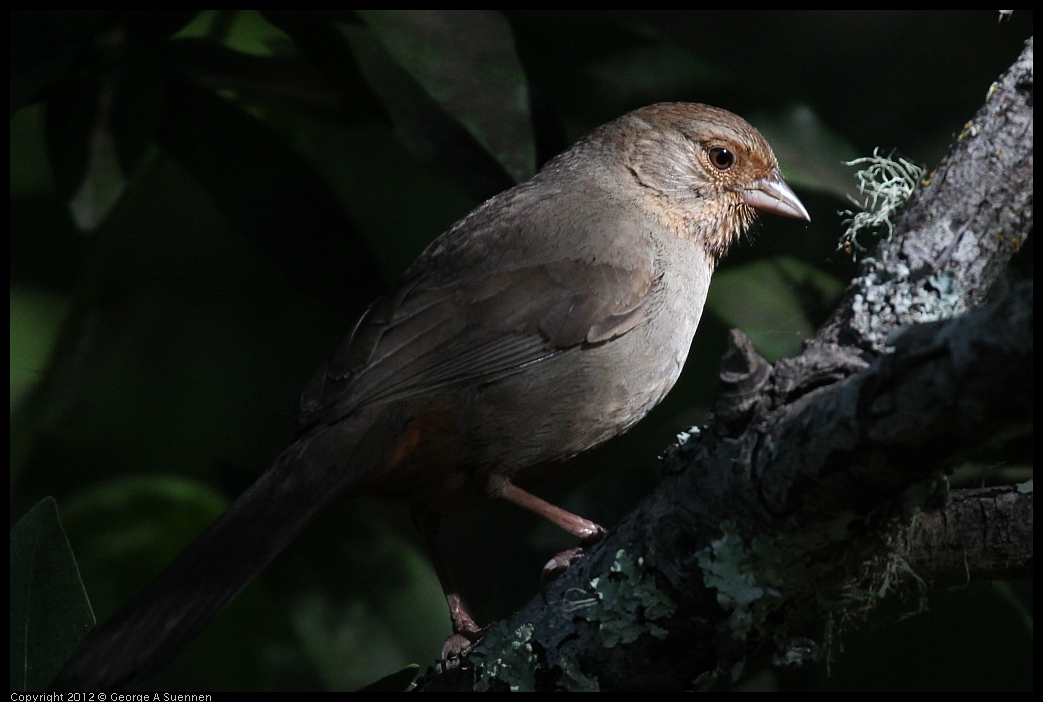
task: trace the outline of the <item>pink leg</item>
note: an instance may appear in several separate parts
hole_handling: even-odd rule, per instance
[[[602,540],[606,534],[605,530],[598,524],[562,509],[518,487],[505,478],[500,478],[493,484],[493,494],[544,517],[579,539],[584,546],[590,546]],[[560,575],[583,556],[584,548],[580,547],[567,550],[557,554],[544,565],[541,578],[542,590],[546,587],[547,583]]]
[[[458,591],[448,571],[437,547],[437,537],[440,521],[440,516],[422,506],[414,506],[410,512],[415,526],[423,539],[424,546],[432,563],[448,604],[453,633],[447,640],[443,648],[442,655],[443,662],[457,658],[484,636],[484,632],[463,608]]]
[[[593,522],[558,507],[518,487],[506,479],[500,479],[494,486],[494,494],[515,504],[546,518],[566,531],[580,539],[587,546],[598,542],[604,538],[606,532],[602,527]]]

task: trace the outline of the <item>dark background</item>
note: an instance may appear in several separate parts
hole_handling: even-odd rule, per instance
[[[119,13],[101,12],[12,12],[11,173],[11,300],[12,524],[44,495],[54,495],[97,617],[104,620],[164,565],[291,441],[296,399],[315,368],[363,309],[446,227],[599,124],[645,104],[664,100],[707,102],[739,113],[763,131],[812,217],[812,224],[764,218],[720,267],[684,375],[667,400],[632,432],[575,461],[568,476],[533,489],[556,503],[610,527],[658,482],[657,456],[680,430],[704,421],[728,328],[741,326],[770,361],[791,354],[825,316],[855,268],[849,255],[835,250],[855,171],[840,163],[880,148],[933,168],[1032,33],[1032,12],[1000,20],[998,12],[514,12],[505,14],[222,12]],[[402,506],[343,501],[323,517],[220,617],[191,649],[145,689],[354,689],[411,663],[428,664],[450,628],[442,597]],[[793,672],[750,664],[750,689],[1031,689],[1031,584],[1014,582],[928,595],[924,614],[919,599],[894,600],[843,629],[832,663]],[[505,617],[537,592],[541,564],[571,541],[552,526],[503,503],[451,517],[441,540],[471,613],[482,623]],[[952,476],[955,486],[1010,482],[1028,477],[1032,452],[1028,441],[976,456]],[[1012,266],[1011,277],[1031,275],[1031,240]]]

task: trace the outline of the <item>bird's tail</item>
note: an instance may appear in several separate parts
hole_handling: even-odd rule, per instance
[[[322,509],[383,460],[388,447],[395,445],[394,429],[388,422],[370,422],[358,416],[318,429],[294,443],[277,457],[271,467],[136,597],[88,636],[59,674],[52,688],[82,691],[112,689],[133,678],[160,669],[189,643],[309,524]]]

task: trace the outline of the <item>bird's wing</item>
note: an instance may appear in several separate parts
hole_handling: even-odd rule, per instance
[[[633,268],[567,259],[468,275],[446,283],[433,282],[423,274],[405,281],[370,307],[347,338],[335,349],[303,394],[299,421],[302,426],[333,423],[363,405],[417,396],[451,386],[488,383],[570,350],[607,341],[631,330],[645,318],[655,276],[654,259],[650,250]]]

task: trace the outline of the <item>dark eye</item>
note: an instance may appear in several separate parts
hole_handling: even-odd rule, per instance
[[[710,162],[713,167],[722,172],[727,171],[735,164],[735,155],[730,149],[723,147],[713,147],[708,150],[708,157]]]

